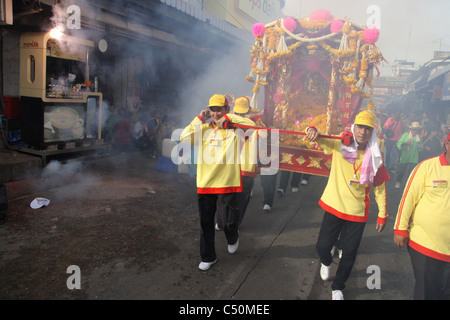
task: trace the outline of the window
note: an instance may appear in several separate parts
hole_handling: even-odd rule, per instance
[[[28,58],[28,82],[33,83],[34,83],[35,79],[35,71],[36,67],[35,60],[34,56],[30,55]]]

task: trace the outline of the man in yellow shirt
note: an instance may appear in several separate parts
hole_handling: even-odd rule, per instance
[[[257,139],[258,135],[258,130],[252,130],[252,135],[244,137],[244,141],[240,141],[240,158],[242,182],[243,186],[243,191],[237,194],[239,204],[240,212],[238,226],[242,223],[247,208],[250,201],[252,191],[254,184],[254,180],[258,173],[257,158],[257,147],[258,143]],[[233,114],[252,120],[257,127],[266,127],[259,118],[259,117],[250,106],[250,99],[245,96],[240,96],[235,101],[233,110]],[[216,217],[217,222],[216,226],[216,230],[221,230],[228,219],[225,211],[222,207],[218,207]],[[250,145],[252,146],[252,150],[250,150]]]
[[[321,267],[320,274],[323,280],[329,280],[332,260],[331,251],[342,230],[340,239],[343,252],[332,287],[332,299],[337,300],[343,300],[343,289],[352,269],[362,237],[365,225],[368,220],[371,184],[374,184],[374,192],[379,211],[376,228],[380,233],[385,227],[387,216],[386,181],[390,178],[382,162],[382,155],[379,149],[377,136],[374,131],[375,125],[375,117],[370,111],[362,111],[356,117],[352,129],[353,139],[351,144],[347,146],[338,140],[319,138],[317,129],[313,127],[307,128],[307,138],[311,141],[316,142],[323,148],[325,153],[332,155],[332,165],[327,185],[319,202],[325,212],[316,247],[321,261]]]
[[[228,244],[228,251],[231,255],[238,249],[239,243],[238,227],[239,215],[239,205],[236,194],[242,191],[241,165],[239,159],[238,136],[234,129],[225,129],[227,123],[234,123],[249,126],[255,126],[254,121],[229,113],[230,107],[225,96],[216,94],[211,97],[207,109],[201,111],[199,115],[182,131],[179,141],[190,144],[194,144],[199,147],[197,163],[197,191],[201,230],[200,243],[201,262],[198,269],[206,271],[216,262],[215,241],[215,225],[214,221],[218,197],[222,206],[228,211],[226,215],[230,217],[224,227],[224,231]],[[210,118],[211,122],[207,123]]]
[[[415,278],[414,299],[422,300],[437,299],[450,299],[450,132],[444,144],[446,151],[442,155],[425,160],[418,164],[409,177],[399,206],[394,228],[394,241],[398,247],[403,248],[407,243]]]

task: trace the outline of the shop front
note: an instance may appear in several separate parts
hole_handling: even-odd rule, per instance
[[[96,147],[103,144],[101,132],[102,124],[102,93],[98,92],[98,85],[96,77],[91,78],[89,72],[89,57],[95,44],[91,41],[63,35],[56,37],[48,33],[23,33],[20,40],[20,108],[22,141],[27,144],[29,150],[60,150],[73,151],[77,148],[83,148]]]

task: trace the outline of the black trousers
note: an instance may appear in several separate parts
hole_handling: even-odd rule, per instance
[[[417,163],[399,163],[398,168],[397,178],[396,181],[401,183],[402,181],[404,176],[406,175],[406,178],[408,178],[413,170],[417,165]]]
[[[305,180],[309,181],[309,179],[310,175],[296,172],[292,172],[291,186],[292,188],[297,187],[298,189],[301,180],[305,179]],[[281,189],[286,193],[287,188],[291,174],[291,172],[289,171],[281,171],[279,187]]]
[[[340,240],[343,253],[339,263],[335,278],[332,284],[332,290],[343,290],[345,287],[345,283],[349,277],[354,264],[365,227],[365,223],[359,222],[353,222],[341,219],[328,212],[325,212],[322,223],[316,247],[321,263],[327,266],[330,266],[332,262],[331,249],[338,239],[339,235],[341,234]],[[341,233],[344,229],[346,231]]]
[[[388,171],[395,170],[400,152],[397,147],[397,141],[393,141],[388,139],[385,139],[385,166]]]
[[[450,300],[450,263],[432,258],[420,253],[408,246],[408,252],[409,252],[415,278],[414,299],[417,300]]]
[[[243,184],[243,191],[240,193],[236,194],[239,205],[240,212],[239,215],[238,225],[240,225],[242,222],[245,215],[246,210],[251,198],[251,194],[254,184],[254,177],[244,176],[242,176]],[[229,219],[225,220],[226,221]]]
[[[280,189],[284,189],[282,190],[286,193],[287,188],[291,174],[291,172],[289,171],[281,171],[280,177],[279,188]],[[291,183],[291,187],[299,187],[300,179],[301,181],[302,174],[297,172],[293,172],[292,175]]]
[[[242,176],[243,186],[243,191],[235,194],[237,199],[240,212],[239,213],[239,217],[238,226],[242,223],[247,208],[251,198],[251,194],[254,183],[254,177],[246,176]],[[219,194],[219,198],[217,202],[216,221],[220,229],[224,229],[224,226],[228,223],[229,219],[229,210],[226,210],[222,204],[221,197],[223,196]]]
[[[228,194],[198,194],[198,201],[200,220],[201,231],[200,240],[200,247],[201,261],[206,262],[211,262],[216,260],[215,243],[215,216],[216,210],[220,205],[225,210],[224,215],[228,218],[223,228],[228,244],[235,244],[238,239],[239,206],[236,193],[230,193]]]
[[[278,174],[274,174],[272,175],[260,175],[261,184],[263,191],[264,197],[263,204],[267,204],[272,207],[276,190],[276,185]]]

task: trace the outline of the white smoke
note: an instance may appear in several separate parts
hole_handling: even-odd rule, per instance
[[[89,173],[83,173],[82,166],[82,162],[78,160],[70,160],[65,163],[60,162],[54,159],[53,161],[49,162],[42,172],[41,176],[43,180],[39,186],[39,190],[46,190],[50,189],[52,190],[51,194],[52,200],[57,200],[61,201],[69,199],[74,199],[82,197],[91,191],[99,180],[99,178]]]

